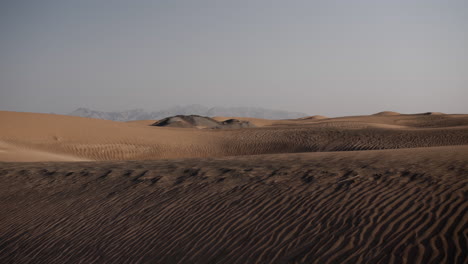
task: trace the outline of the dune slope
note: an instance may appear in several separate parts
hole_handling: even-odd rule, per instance
[[[0,163],[0,198],[2,202],[0,217],[0,263],[303,263],[466,263],[468,259],[467,241],[468,227],[468,146],[411,149],[350,152],[267,155],[209,159],[197,159],[162,161],[45,163]]]

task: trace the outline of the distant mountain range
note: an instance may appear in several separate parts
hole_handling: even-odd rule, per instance
[[[159,120],[170,116],[179,115],[197,115],[213,117],[215,116],[238,117],[248,117],[270,119],[293,119],[308,116],[307,114],[298,112],[293,112],[260,108],[246,107],[207,107],[199,105],[191,105],[187,106],[179,106],[165,109],[158,111],[149,112],[142,109],[136,109],[124,111],[110,112],[98,111],[86,108],[79,108],[69,114],[69,115],[76,116],[109,120],[118,121],[147,120]]]

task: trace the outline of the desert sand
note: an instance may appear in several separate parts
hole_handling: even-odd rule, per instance
[[[0,123],[2,127],[0,134],[0,161],[59,161],[94,160],[98,161],[111,160],[151,160],[181,158],[210,157],[309,152],[369,150],[461,145],[468,144],[468,115],[429,115],[425,114],[407,115],[385,114],[336,118],[310,118],[290,120],[269,120],[235,117],[217,117],[213,120],[221,121],[232,118],[249,122],[257,127],[251,128],[226,130],[151,126],[155,121],[120,122],[58,115],[0,111]],[[32,151],[40,152],[45,155],[31,155]]]
[[[229,117],[214,117],[219,122],[232,118],[250,122],[257,127],[237,129],[206,129],[151,126],[156,120],[120,122],[47,114],[7,112],[0,112],[0,263],[468,263],[468,115],[451,115],[439,113],[403,114],[387,111],[372,115],[331,118],[320,116],[290,120],[271,120]]]

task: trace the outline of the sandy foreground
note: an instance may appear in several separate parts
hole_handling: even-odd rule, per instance
[[[468,263],[468,115],[407,115],[389,112],[367,116],[336,118],[316,117],[294,120],[279,120],[247,119],[258,128],[223,130],[180,129],[148,126],[155,121],[119,122],[56,115],[9,112],[0,112],[0,263]]]

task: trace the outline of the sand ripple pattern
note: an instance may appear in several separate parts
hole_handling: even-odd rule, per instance
[[[60,163],[0,163],[0,263],[435,263],[468,263],[468,147],[462,147],[427,148],[427,149],[271,155],[217,159],[199,159],[164,161]]]

